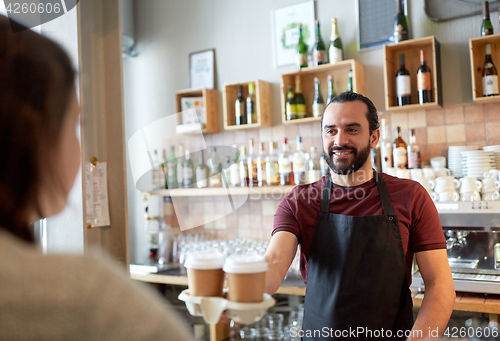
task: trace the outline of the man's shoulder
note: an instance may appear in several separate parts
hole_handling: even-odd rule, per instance
[[[312,199],[317,199],[321,198],[321,194],[323,190],[325,182],[325,177],[322,177],[321,179],[312,183],[300,185],[295,186],[291,192],[286,196],[290,199],[294,199],[300,201],[305,199],[308,201]]]
[[[421,185],[417,182],[413,180],[402,178],[395,177],[385,173],[383,173],[379,175],[381,175],[383,179],[387,186],[388,187],[392,187],[400,191],[414,191],[417,187],[421,187]]]

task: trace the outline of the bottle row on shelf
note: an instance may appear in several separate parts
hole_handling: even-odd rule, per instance
[[[153,184],[156,189],[196,188],[239,187],[253,187],[297,185],[311,183],[319,180],[323,176],[328,174],[329,168],[323,156],[318,153],[316,147],[311,147],[309,152],[304,151],[301,137],[297,135],[297,151],[290,152],[287,138],[283,139],[281,154],[277,152],[275,142],[269,142],[269,153],[266,153],[264,142],[259,143],[258,153],[256,153],[254,141],[250,138],[248,147],[233,145],[231,149],[234,154],[232,158],[227,155],[229,147],[218,147],[225,152],[219,153],[216,146],[210,149],[210,156],[205,162],[205,154],[203,150],[196,152],[198,156],[198,162],[196,166],[188,149],[184,150],[183,146],[179,144],[177,155],[175,151],[175,146],[171,146],[170,154],[168,158],[164,149],[163,154],[163,162],[159,161],[155,150],[155,155],[153,175]]]

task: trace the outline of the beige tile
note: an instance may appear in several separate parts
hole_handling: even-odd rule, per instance
[[[483,149],[481,148],[487,145],[486,140],[480,140],[478,141],[467,141],[466,145],[469,146],[475,146],[479,149]]]
[[[263,127],[259,129],[259,141],[265,142],[269,142],[272,141],[272,128],[270,127]],[[266,147],[267,149],[267,146]]]
[[[485,119],[487,122],[492,121],[499,121],[500,119],[500,102],[495,102],[497,103],[490,103],[484,104],[484,109]]]
[[[274,224],[274,216],[268,215],[264,215],[262,218],[263,229],[267,230],[270,232],[272,232]]]
[[[276,205],[274,200],[262,200],[261,204],[262,206],[262,215],[269,215],[274,216],[274,215],[276,212]]]
[[[242,229],[250,228],[250,215],[240,215],[238,221],[238,229],[244,228]]]
[[[486,125],[486,139],[489,145],[491,140],[496,140],[500,139],[500,121],[495,121],[491,122],[487,122]]]
[[[236,143],[238,146],[243,145],[247,146],[248,149],[248,144],[247,131],[245,130],[238,130],[237,132],[236,130],[234,137],[234,142],[232,143]]]
[[[475,123],[468,123],[466,126],[466,137],[467,141],[479,141],[487,139],[486,138],[485,122],[477,122]]]
[[[301,124],[291,124],[289,125],[285,125],[285,136],[290,140],[295,139],[296,136],[299,135],[299,125]]]
[[[432,110],[427,110],[426,112],[426,116],[427,126],[438,126],[445,125],[445,110],[443,109],[434,109]]]
[[[278,146],[279,149],[281,149],[281,144],[284,137],[286,137],[285,130],[285,126],[283,125],[278,125],[280,126],[276,126],[272,127],[272,141],[276,142]]]
[[[391,131],[393,131],[393,135],[397,126],[401,127],[402,130],[408,129],[408,114],[406,113],[400,113],[396,114],[394,112],[391,116]]]
[[[465,116],[465,122],[468,123],[480,122],[484,122],[484,118],[483,105],[481,104],[474,104],[472,105],[468,105],[464,106]]]
[[[439,156],[447,156],[447,146],[445,143],[442,143],[438,144],[432,144],[428,145],[428,156],[429,160],[434,157]]]
[[[411,112],[408,114],[409,122],[409,128],[422,128],[427,126],[426,115],[426,114],[425,110],[421,111]]]
[[[448,125],[464,123],[464,110],[462,105],[458,106],[457,106],[445,109],[445,119],[446,125]]]
[[[427,128],[427,132],[428,144],[435,144],[446,143],[446,127],[444,126],[432,126],[434,127],[429,127]]]
[[[446,128],[446,139],[448,143],[463,142],[467,141],[466,140],[465,129],[465,125],[463,124],[457,124],[453,125],[447,125]]]
[[[427,145],[428,141],[427,136],[427,129],[426,127],[423,127],[419,128],[415,128],[416,142],[419,146],[426,145]]]
[[[319,132],[321,131],[320,124],[313,122],[314,123],[298,124],[297,123],[298,129],[298,134],[303,138],[310,138],[314,136],[318,136]],[[315,128],[313,134],[313,127]]]
[[[215,229],[226,229],[227,227],[227,221],[225,216],[220,218],[214,221],[215,225]]]

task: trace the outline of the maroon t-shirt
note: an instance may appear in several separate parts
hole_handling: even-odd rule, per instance
[[[397,178],[383,173],[382,176],[386,184],[394,211],[398,219],[406,262],[408,285],[411,285],[411,270],[414,252],[446,248],[446,243],[439,216],[434,203],[425,189],[417,182],[410,180]],[[274,222],[273,234],[279,231],[287,231],[296,235],[301,251],[300,270],[305,283],[307,278],[308,259],[320,209],[322,191],[325,185],[326,176],[319,181],[306,185],[296,186],[281,202],[275,215]],[[329,212],[337,214],[356,216],[383,215],[383,210],[376,182],[372,179],[364,184],[353,187],[344,187],[333,184]]]

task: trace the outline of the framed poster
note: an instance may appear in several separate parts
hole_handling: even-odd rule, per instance
[[[273,17],[273,23],[274,67],[279,67],[294,64],[295,60],[296,46],[298,42],[299,34],[298,25],[302,24],[304,38],[309,48],[315,43],[315,15],[314,2],[313,0],[301,3],[274,10]]]
[[[204,51],[194,52],[189,55],[189,84],[190,88],[200,88],[215,89],[215,49],[209,49]]]

